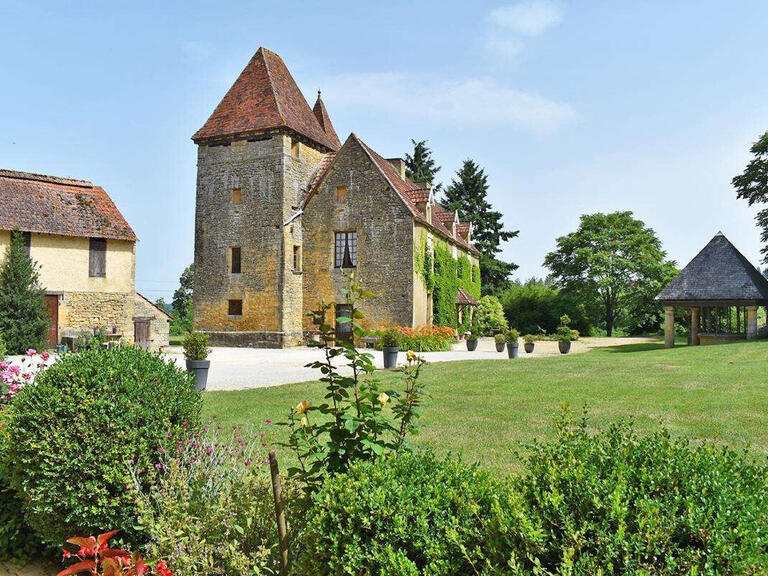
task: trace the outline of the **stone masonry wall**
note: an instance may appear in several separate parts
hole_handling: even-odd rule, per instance
[[[334,269],[334,232],[339,231],[356,231],[358,235],[358,261],[355,275],[376,297],[364,302],[361,308],[366,317],[365,324],[372,327],[387,325],[411,325],[413,312],[413,217],[356,142],[350,142],[341,151],[318,193],[312,198],[303,217],[304,232],[304,313],[314,309],[321,298],[329,302],[343,302],[341,291],[346,287],[348,274],[353,270]],[[348,188],[345,199],[337,201],[337,189],[340,185]],[[312,319],[304,317],[304,330],[313,330]]]
[[[170,318],[159,310],[151,303],[135,292],[134,298],[135,302],[134,319],[150,319],[150,335],[151,341],[150,350],[155,351],[169,345],[169,338]]]
[[[91,330],[95,325],[111,331],[112,326],[116,326],[119,333],[123,334],[122,343],[132,344],[134,338],[133,319],[135,307],[133,293],[76,292],[63,293],[59,303],[59,338],[68,330]]]

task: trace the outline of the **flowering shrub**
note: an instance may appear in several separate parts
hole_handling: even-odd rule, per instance
[[[156,448],[169,436],[172,441],[186,436],[188,428],[198,426],[202,400],[186,373],[149,352],[128,346],[109,349],[93,349],[65,356],[37,375],[34,386],[25,386],[15,395],[7,424],[0,435],[0,474],[24,501],[23,509],[27,523],[48,542],[59,543],[71,534],[102,526],[116,526],[130,539],[136,535],[133,497],[125,490],[130,481],[128,462],[132,458],[138,468],[149,469],[158,462]]]
[[[28,349],[25,354],[17,364],[11,364],[10,362],[0,361],[0,406],[4,403],[9,403],[14,396],[19,392],[24,385],[34,382],[37,374],[49,366],[51,362],[51,358],[48,352],[44,351],[39,354],[33,349]]]
[[[442,326],[423,326],[414,328],[408,327],[398,326],[393,329],[391,328],[387,330],[381,329],[374,333],[381,339],[377,344],[377,349],[381,349],[384,336],[391,332],[400,350],[413,350],[417,352],[448,351],[451,349],[451,345],[456,341],[456,332],[453,328]]]
[[[57,576],[72,576],[82,574],[110,576],[174,576],[163,560],[159,561],[152,567],[146,563],[140,554],[120,549],[113,549],[109,547],[109,540],[120,531],[115,530],[95,537],[76,537],[68,539],[67,543],[78,548],[70,551],[65,545],[62,555],[62,561],[73,560],[73,564],[59,572]]]
[[[344,472],[353,461],[368,460],[385,453],[396,452],[404,447],[407,434],[415,432],[421,401],[424,395],[424,385],[418,380],[424,360],[409,350],[406,364],[401,370],[404,382],[403,393],[393,390],[381,391],[372,375],[375,371],[371,354],[358,351],[352,342],[338,342],[334,348],[329,345],[335,338],[334,327],[325,322],[326,313],[330,306],[321,302],[317,311],[310,314],[320,323],[320,332],[325,358],[307,365],[320,371],[327,390],[326,401],[315,406],[305,399],[291,410],[287,424],[290,430],[288,446],[294,450],[299,462],[299,467],[289,469],[289,474],[302,480],[311,492],[318,487],[325,475]],[[359,299],[367,297],[368,293],[351,277],[345,296],[352,311],[350,318],[337,318],[336,322],[352,322],[354,336],[360,337],[366,334],[359,322],[363,317],[356,305]],[[346,360],[344,374],[337,365],[337,358]]]
[[[256,574],[276,574],[278,570],[278,545],[270,480],[267,474],[266,451],[270,440],[265,431],[242,431],[238,428],[225,430],[213,425],[185,440],[179,440],[164,447],[161,458],[162,466],[149,492],[142,491],[140,477],[134,480],[138,520],[143,535],[148,541],[144,548],[151,556],[165,558],[174,569],[177,576],[222,576]],[[303,517],[295,508],[298,504],[294,484],[284,484],[283,496],[290,519]],[[291,526],[293,536],[300,533],[298,523]]]

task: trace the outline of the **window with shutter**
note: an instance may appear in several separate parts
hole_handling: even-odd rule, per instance
[[[100,238],[91,238],[89,241],[89,277],[106,277],[106,255],[107,243],[106,239]]]
[[[242,316],[243,312],[242,300],[237,299],[228,300],[228,316]]]

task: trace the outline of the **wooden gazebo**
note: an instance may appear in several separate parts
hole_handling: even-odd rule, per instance
[[[665,347],[673,348],[675,339],[674,316],[675,306],[690,309],[690,344],[725,342],[757,336],[757,308],[768,304],[768,282],[752,264],[743,256],[720,231],[655,298],[663,303],[665,311]]]

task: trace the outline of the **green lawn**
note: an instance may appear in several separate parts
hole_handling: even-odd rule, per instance
[[[519,465],[512,452],[520,442],[552,435],[552,419],[565,403],[578,412],[587,407],[596,426],[619,417],[633,416],[640,429],[651,429],[663,424],[675,434],[697,439],[717,440],[739,448],[749,448],[757,454],[768,455],[768,341],[703,347],[681,347],[665,351],[660,344],[628,345],[594,350],[585,354],[510,361],[475,361],[440,363],[426,366],[423,373],[432,397],[425,403],[421,432],[414,443],[443,452],[462,453],[466,459],[482,461],[485,466],[501,471],[515,468]],[[320,382],[234,392],[207,392],[204,412],[224,425],[262,424],[265,419],[284,420],[289,408],[305,398],[318,404],[323,396]],[[380,372],[381,381],[392,381],[394,374]],[[277,440],[285,433],[283,428],[274,429]]]

